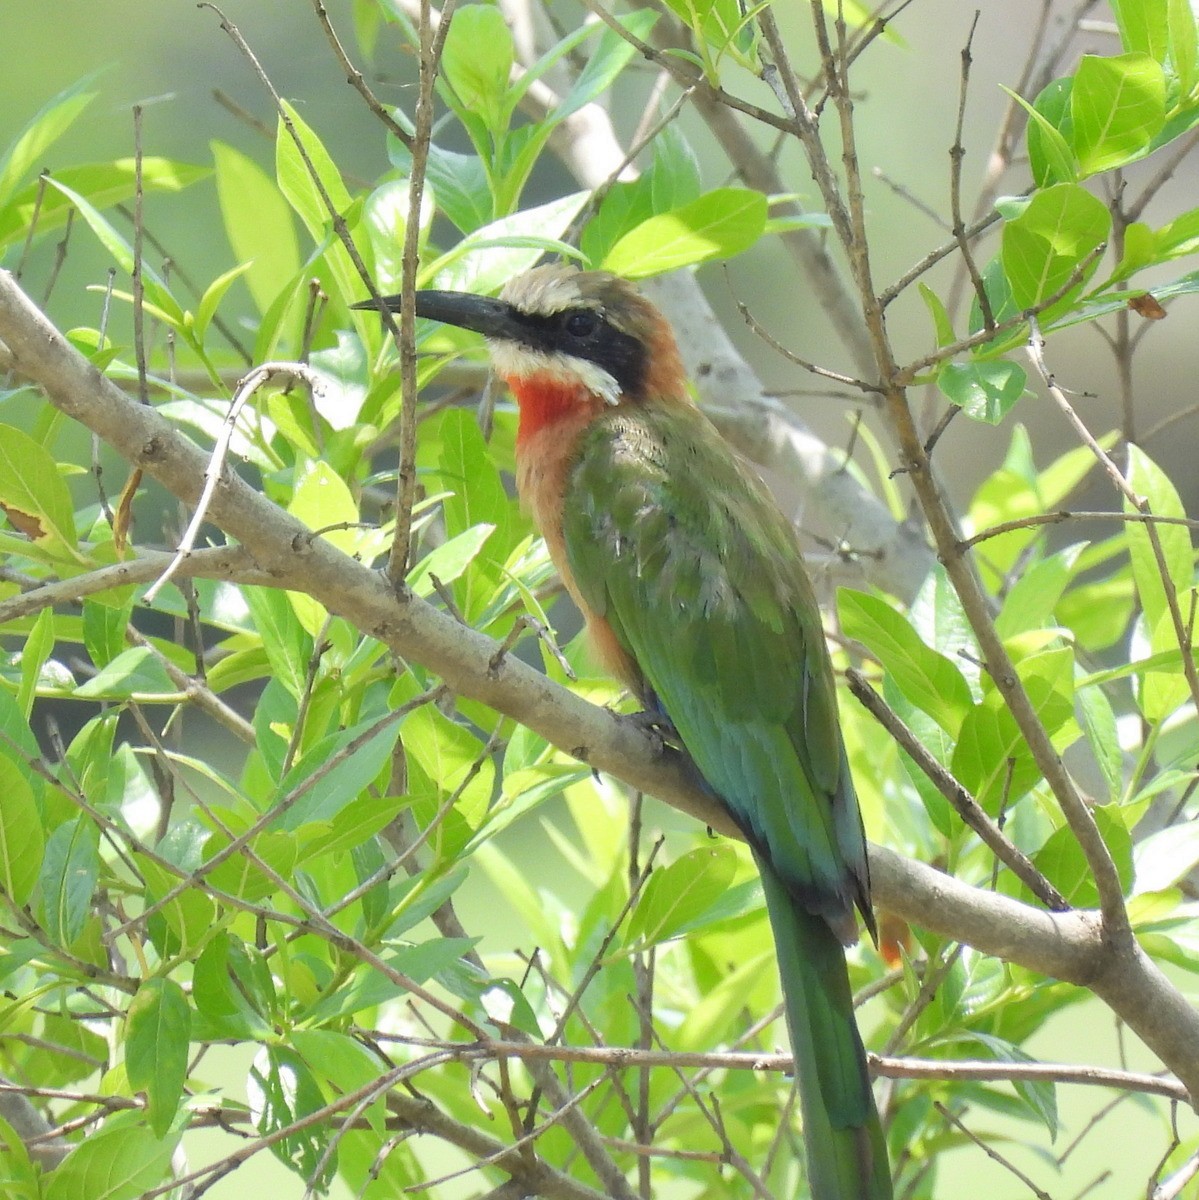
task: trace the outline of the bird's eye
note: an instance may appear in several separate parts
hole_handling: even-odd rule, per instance
[[[599,319],[597,314],[588,310],[577,310],[568,314],[564,323],[564,329],[570,336],[582,339],[590,336],[595,332]]]

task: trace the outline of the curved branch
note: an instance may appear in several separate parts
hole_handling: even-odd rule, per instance
[[[738,835],[724,811],[697,785],[682,756],[665,749],[636,722],[593,705],[510,655],[496,660],[497,643],[408,593],[395,594],[380,575],[335,549],[234,474],[227,474],[213,494],[211,518],[242,544],[276,586],[305,592],[391,648],[439,675],[450,688],[509,715],[566,752],[657,797],[724,834]],[[1057,979],[1088,987],[1118,1013],[1194,1096],[1199,1096],[1199,1016],[1132,939],[1105,942],[1098,914],[1091,912],[1050,913],[962,882],[883,848],[871,847],[871,871],[878,903],[903,919]],[[0,334],[22,372],[39,384],[53,405],[93,431],[181,499],[193,503],[201,490],[207,455],[152,408],[137,405],[81,356],[23,293],[9,272],[0,270]]]

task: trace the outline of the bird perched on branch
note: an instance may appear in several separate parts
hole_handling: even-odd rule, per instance
[[[865,837],[839,728],[833,676],[816,603],[793,527],[754,473],[693,404],[672,330],[663,316],[626,281],[605,273],[545,265],[511,279],[497,299],[439,290],[416,292],[416,315],[480,332],[519,406],[517,485],[586,624],[602,663],[637,695],[649,713],[668,721],[714,795],[724,804],[751,846],[761,877],[774,938],[799,1086],[812,1200],[890,1200],[892,1189],[884,1142],[853,1010],[843,947],[857,941],[855,908],[874,937]]]

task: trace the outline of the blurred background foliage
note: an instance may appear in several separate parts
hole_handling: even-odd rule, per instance
[[[670,809],[629,797],[482,704],[442,694],[437,681],[301,594],[199,582],[209,687],[249,721],[180,715],[177,674],[198,668],[187,598],[167,589],[148,616],[126,590],[13,622],[0,711],[10,743],[4,827],[29,837],[24,865],[8,841],[6,891],[35,915],[9,950],[5,1071],[52,1085],[147,1095],[147,1112],[111,1114],[47,1184],[7,1142],[9,1179],[22,1197],[132,1196],[160,1185],[189,1106],[273,1136],[275,1159],[333,1195],[389,1195],[465,1165],[466,1158],[399,1135],[420,1121],[372,1099],[354,1131],[285,1132],[293,1120],[422,1054],[421,1037],[466,1036],[474,1023],[545,1038],[561,1017],[569,1042],[707,1051],[748,1030],[746,1047],[767,1054],[780,1040],[770,945],[744,850],[710,840]],[[100,339],[107,270],[130,265],[129,182],[137,103],[146,164],[151,366],[157,407],[204,440],[214,435],[233,380],[251,363],[302,350],[314,272],[324,289],[310,349],[327,387],[316,403],[276,388],[246,420],[233,447],[269,497],[366,562],[387,552],[399,397],[394,354],[374,315],[346,311],[363,292],[308,173],[261,87],[209,8],[147,2],[86,5],[5,9],[0,146],[36,122],[3,251],[37,298],[57,269],[55,221],[78,209],[48,308],[79,345],[134,391],[132,306],[116,298]],[[1090,747],[1080,769],[1109,805],[1102,832],[1131,892],[1135,826],[1156,794],[1189,813],[1195,721],[1143,543],[1123,526],[1083,549],[1021,531],[990,544],[983,559],[1002,629],[1053,738]],[[717,309],[768,385],[789,391],[797,374],[745,328],[734,303],[744,297],[795,352],[848,371],[815,296],[796,284],[760,198],[738,187],[698,118],[687,111],[644,159],[645,172],[581,230],[581,252],[633,274],[727,258],[703,276]],[[448,49],[424,261],[440,285],[491,289],[572,233],[586,198],[511,107],[503,24],[494,8],[465,5]],[[1095,904],[1094,881],[992,689],[969,660],[973,641],[939,571],[910,608],[870,593],[842,592],[840,631],[866,646],[887,698],[1075,905]],[[900,924],[852,963],[861,988],[893,968],[892,988],[862,1009],[869,1042],[932,1058],[1127,1060],[1107,1011],[1076,1016],[1082,993]],[[469,409],[450,405],[421,423],[420,553],[409,585],[501,640],[555,601],[545,554],[508,493],[515,417],[501,401],[487,441]],[[935,1114],[940,1099],[1070,1197],[1110,1169],[1098,1195],[1142,1185],[1170,1144],[1166,1103],[1133,1097],[1143,1151],[1065,1153],[1098,1104],[1046,1084],[885,1083],[890,1139],[909,1196],[1015,1192],[1015,1181]],[[780,1077],[736,1071],[716,1077],[721,1120],[667,1071],[647,1075],[640,1109],[592,1064],[574,1065],[571,1088],[596,1087],[582,1110],[644,1192],[665,1196],[797,1194],[800,1172]],[[876,277],[891,280],[946,234],[891,185],[896,181],[941,209],[970,9],[948,0],[920,3],[854,67]],[[399,288],[408,158],[348,86],[308,5],[243,3],[227,11],[259,58],[383,291]],[[1023,367],[984,351],[928,378],[930,411],[983,378],[981,409],[947,429],[937,455],[972,529],[1093,499],[1077,487],[1089,465],[1050,406],[1023,394]],[[88,477],[88,441],[20,387],[5,396],[9,567],[5,600],[35,579],[84,573],[120,556]],[[1106,206],[1070,180],[1121,166],[1135,184],[1153,177],[1136,144],[1063,124],[1060,96],[1048,96],[1031,164],[1041,209],[1010,202],[994,299],[1013,289],[1016,309],[1042,302],[1079,270],[1105,235]],[[985,886],[995,863],[856,705],[846,707],[847,738],[870,835]],[[1043,6],[1030,0],[981,15],[963,140],[978,169]],[[1175,887],[1196,859],[1189,837],[1142,851],[1136,917],[1161,960],[1194,971],[1187,896]],[[411,112],[416,70],[393,11],[362,0],[328,10],[382,100]],[[463,1126],[495,1130],[547,1083],[534,1072],[482,1076],[460,1063],[419,1073],[419,1090]],[[1194,317],[1184,299],[1137,368],[1137,419],[1147,425],[1189,403]],[[1093,430],[1122,424],[1109,362],[1084,324],[1053,337],[1053,368],[1082,395]],[[1193,439],[1171,435],[1133,459],[1129,475],[1161,516],[1193,512]],[[895,303],[889,333],[912,359],[956,337],[940,304],[950,265]],[[654,85],[615,36],[593,32],[583,55],[612,68],[614,122],[627,138]],[[473,395],[478,346],[453,332],[421,330],[420,381]],[[580,691],[600,704],[623,701],[588,665],[561,605],[551,610]],[[170,541],[179,519],[162,491],[146,487],[136,501],[138,541]],[[385,959],[391,978],[297,920],[350,896],[333,929]],[[553,1126],[536,1141],[545,1161],[596,1186],[571,1130]],[[1153,229],[1190,208],[1195,166],[1185,162],[1144,216]],[[1191,539],[1167,536],[1166,574],[1182,596],[1194,595]],[[711,255],[683,233],[676,261],[663,256],[663,218],[720,231]],[[848,405],[799,403],[834,446],[849,441]],[[402,980],[431,987],[453,1011],[438,1018],[393,1002]],[[865,443],[860,469],[902,519],[908,501]],[[41,166],[72,190],[41,193],[42,234],[25,253],[23,234]],[[213,1128],[186,1136],[190,1170],[232,1152]],[[666,1155],[652,1172],[629,1146],[649,1110]],[[253,827],[253,853],[211,866],[205,887],[179,883]],[[701,66],[749,90],[741,43]],[[111,1022],[86,983],[90,963],[128,1016]],[[1145,262],[1196,241],[1189,227],[1141,246]],[[503,1174],[436,1184],[436,1196],[480,1195]],[[1156,671],[1123,666],[1135,611],[1139,653],[1157,653]],[[412,831],[423,831],[419,873],[393,871]],[[523,652],[565,682],[563,659],[529,638]],[[816,64],[795,14],[779,13],[802,62]],[[467,939],[429,921],[451,895]],[[1168,95],[1183,137],[1193,116],[1182,84]],[[94,1180],[132,1162],[134,1183],[97,1191]],[[1121,46],[1103,27],[1079,42],[1111,57]],[[779,171],[806,188],[809,174],[788,146]],[[240,1169],[208,1194],[234,1196],[254,1185]],[[610,81],[598,68],[577,83],[580,104]],[[89,1102],[78,1098],[55,1111],[88,1127]],[[1043,254],[1047,226],[1067,229],[1066,249]],[[567,41],[581,11],[553,6]],[[57,720],[67,754],[46,743],[47,716]],[[563,1016],[566,998],[586,980],[585,1004]],[[657,1033],[636,1005],[653,991]],[[150,645],[126,645],[131,613]],[[36,770],[37,734],[56,778]],[[735,1147],[750,1173],[719,1167]],[[1117,738],[1117,714],[1144,736]],[[1152,282],[1189,269],[1167,260]],[[1189,1128],[1172,1163],[1195,1148]],[[999,889],[1025,894],[1005,870]]]

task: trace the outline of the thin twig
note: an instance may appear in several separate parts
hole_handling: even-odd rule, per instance
[[[144,602],[149,605],[192,551],[200,530],[204,524],[213,495],[224,471],[225,461],[239,415],[245,404],[256,391],[278,375],[302,379],[316,394],[324,391],[324,385],[318,373],[303,364],[284,362],[267,362],[255,368],[243,378],[230,403],[230,408],[213,448],[204,476],[204,485],[191,520],[169,565],[156,582],[145,593]]]
[[[874,690],[859,671],[850,668],[846,676],[851,692],[912,759],[966,823],[1005,865],[1052,911],[1066,911],[1070,906],[1067,901],[1022,851],[1011,842],[975,799],[927,749],[911,730]]]

